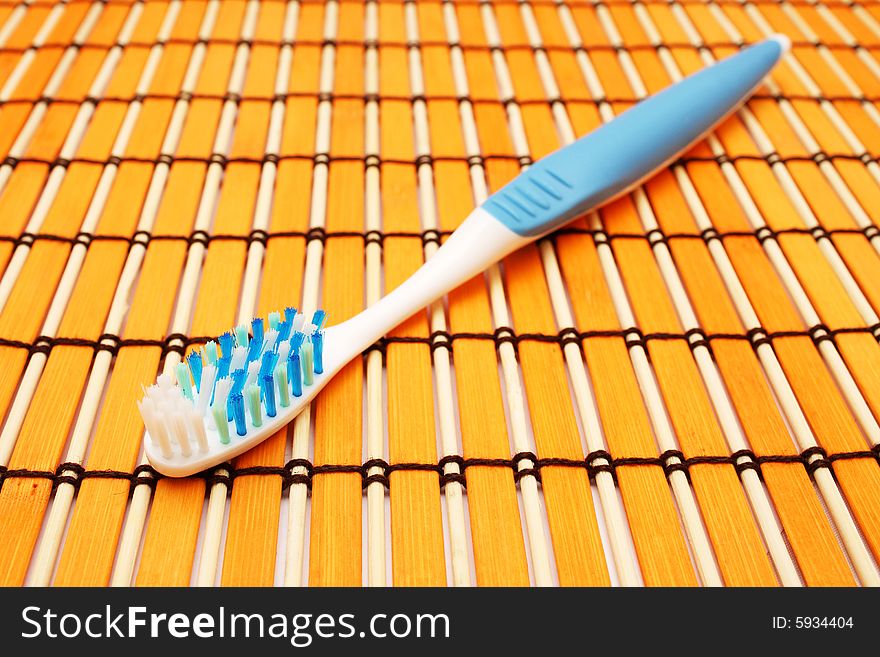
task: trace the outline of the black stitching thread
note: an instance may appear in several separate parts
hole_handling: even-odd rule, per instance
[[[147,485],[153,488],[161,475],[148,464],[143,464],[136,467],[132,473],[112,470],[88,470],[81,464],[73,462],[63,462],[57,466],[54,472],[28,469],[10,469],[0,466],[0,489],[5,479],[10,478],[31,478],[48,479],[52,481],[53,489],[62,484],[69,484],[78,490],[83,480],[97,478],[126,480],[130,481],[130,492],[136,485]]]
[[[534,452],[520,452],[509,458],[465,458],[459,455],[446,455],[434,463],[403,462],[390,464],[381,458],[370,459],[359,465],[327,464],[315,465],[306,459],[292,459],[282,466],[257,466],[238,468],[226,463],[195,476],[203,478],[209,486],[220,484],[232,486],[237,478],[252,476],[279,476],[282,481],[282,491],[297,483],[311,488],[316,476],[345,473],[360,475],[363,488],[378,482],[388,489],[393,472],[409,471],[436,472],[440,488],[453,481],[466,487],[466,470],[472,467],[499,467],[511,469],[515,484],[528,475],[540,482],[542,469],[552,467],[584,469],[592,480],[600,473],[609,473],[617,483],[617,468],[640,466],[659,466],[667,477],[681,471],[690,479],[690,468],[699,465],[731,465],[740,475],[747,470],[752,470],[763,479],[762,465],[769,463],[801,464],[811,477],[819,468],[828,468],[832,474],[834,461],[867,458],[880,462],[880,444],[869,449],[829,454],[820,446],[810,447],[798,454],[756,455],[752,450],[744,449],[725,456],[703,455],[687,457],[679,450],[668,450],[655,457],[615,457],[605,450],[592,451],[582,459],[539,457]],[[131,494],[137,486],[146,485],[153,489],[164,476],[148,464],[139,465],[131,472],[111,470],[89,470],[79,463],[63,462],[53,471],[0,467],[0,489],[7,478],[51,479],[53,488],[67,483],[78,489],[84,480],[97,478],[128,480]],[[456,465],[458,472],[446,472],[448,465]],[[371,473],[377,467],[381,472]]]
[[[763,244],[767,239],[775,239],[783,235],[809,235],[818,240],[844,234],[863,235],[870,240],[880,235],[880,228],[872,225],[860,228],[840,228],[826,229],[822,227],[794,227],[775,229],[765,226],[752,231],[745,230],[721,232],[713,228],[706,229],[699,233],[664,233],[657,228],[645,233],[631,233],[619,232],[609,233],[601,229],[588,229],[577,227],[565,227],[554,232],[550,237],[554,239],[567,235],[590,235],[596,244],[607,244],[617,240],[641,240],[648,241],[650,245],[662,242],[668,245],[672,240],[701,240],[708,244],[714,240],[724,240],[730,238],[756,238]]]
[[[446,162],[461,163],[470,165],[483,164],[488,160],[503,160],[527,165],[532,163],[530,156],[500,153],[459,156],[422,154],[414,158],[403,158],[383,157],[375,153],[360,155],[335,155],[325,152],[310,155],[297,153],[267,153],[259,157],[239,156],[227,156],[221,153],[212,153],[207,158],[189,155],[174,155],[167,153],[161,153],[154,158],[135,156],[125,156],[113,155],[106,159],[79,157],[68,159],[50,159],[35,157],[19,157],[7,156],[1,163],[12,168],[22,163],[69,167],[73,163],[101,166],[113,165],[118,166],[124,163],[153,164],[164,164],[169,166],[179,162],[203,164],[207,165],[215,163],[225,167],[231,164],[246,164],[261,165],[271,161],[274,165],[284,161],[307,161],[327,165],[334,162],[361,162],[368,168],[385,164],[406,165],[415,167],[436,162]]]
[[[361,231],[328,231],[321,227],[314,227],[306,231],[269,231],[255,229],[245,234],[210,234],[202,230],[196,230],[188,235],[152,234],[146,231],[136,231],[132,236],[95,234],[80,232],[71,237],[45,233],[23,233],[17,237],[0,235],[0,242],[7,242],[16,246],[23,245],[32,246],[35,242],[42,241],[82,245],[88,248],[94,241],[113,242],[124,242],[130,246],[136,244],[146,246],[153,241],[179,241],[190,245],[198,243],[206,247],[213,241],[240,241],[248,244],[256,242],[266,246],[271,239],[281,238],[300,237],[309,241],[316,240],[322,243],[331,238],[350,237],[362,238],[366,243],[374,242],[381,245],[387,237],[414,238],[421,239],[424,245],[441,243],[441,239],[452,232],[430,229],[420,232],[382,232],[377,230]]]
[[[624,340],[628,348],[639,346],[646,350],[651,341],[683,340],[692,350],[702,347],[711,350],[711,342],[718,340],[738,340],[748,342],[754,349],[780,338],[809,337],[817,346],[826,341],[834,342],[837,335],[854,334],[866,334],[880,340],[880,323],[863,327],[845,327],[833,329],[821,323],[805,329],[769,332],[762,327],[755,327],[744,333],[707,333],[699,328],[692,328],[683,333],[663,332],[644,333],[637,327],[613,330],[594,330],[578,331],[572,327],[563,328],[557,334],[517,333],[510,327],[498,327],[492,332],[458,332],[436,331],[427,336],[386,336],[363,352],[377,351],[386,354],[388,345],[396,343],[427,344],[432,353],[440,348],[450,349],[457,340],[480,340],[493,342],[497,348],[506,343],[511,344],[516,352],[521,342],[538,342],[557,345],[563,349],[570,344],[578,345],[584,340],[603,337],[616,337]],[[208,336],[189,336],[179,333],[170,334],[163,339],[147,339],[123,338],[115,334],[103,333],[95,340],[81,338],[38,336],[32,342],[0,338],[0,347],[13,347],[33,353],[49,354],[55,346],[69,346],[90,348],[96,351],[106,351],[115,357],[122,347],[145,346],[158,347],[165,353],[173,351],[183,355],[189,346],[204,343],[215,338]]]
[[[175,93],[152,93],[127,95],[107,95],[99,97],[69,97],[61,98],[22,96],[0,101],[0,105],[34,105],[38,103],[77,106],[87,102],[96,105],[103,103],[115,103],[126,104],[149,101],[190,102],[195,100],[242,103],[274,103],[296,98],[312,99],[319,102],[358,101],[365,103],[386,101],[411,102],[452,101],[477,105],[545,105],[556,102],[566,104],[571,103],[597,105],[610,103],[622,105],[634,105],[638,100],[630,96],[601,96],[568,98],[560,97],[550,99],[538,97],[517,98],[513,96],[502,99],[483,96],[474,98],[456,94],[416,95],[367,93],[362,94],[319,91],[292,91],[270,95],[179,91]],[[875,103],[880,101],[880,96],[861,95],[785,94],[757,93],[752,96],[752,100],[792,101],[820,103],[846,102]],[[812,161],[815,155],[797,155],[781,157],[774,153],[766,155],[743,154],[734,157],[738,159],[765,159],[771,164],[781,161]],[[860,160],[867,164],[877,159],[869,153],[831,155],[820,152],[819,159],[824,161],[824,155],[831,159],[839,158]],[[615,46],[561,46],[544,46],[554,50],[565,49],[586,53],[602,50],[614,50]],[[631,45],[628,50],[647,49],[656,49],[663,46],[646,46]],[[511,45],[508,49],[525,49],[534,50],[533,46]],[[700,157],[692,161],[710,161],[712,157]],[[722,163],[728,160],[722,155],[718,161]]]
[[[66,168],[75,163],[102,166],[114,165],[119,166],[124,163],[163,164],[171,166],[176,162],[191,162],[209,165],[216,164],[225,169],[231,163],[261,165],[271,162],[275,164],[288,160],[311,161],[316,165],[328,165],[334,162],[362,162],[365,168],[378,167],[384,164],[408,165],[417,168],[426,164],[432,166],[436,161],[459,162],[473,166],[484,165],[486,160],[504,160],[518,163],[522,168],[534,164],[530,155],[492,154],[461,156],[434,156],[424,153],[414,159],[384,158],[374,152],[363,156],[347,155],[335,155],[323,152],[311,155],[268,153],[260,157],[250,157],[242,156],[230,157],[220,153],[213,153],[206,158],[162,153],[153,158],[114,155],[105,160],[81,157],[48,159],[35,157],[17,157],[7,156],[2,164],[14,168],[23,163],[38,164]],[[792,162],[832,162],[838,160],[859,162],[865,164],[880,162],[879,158],[868,153],[854,154],[839,153],[833,154],[821,151],[807,156],[781,156],[774,151],[765,155],[740,154],[736,155],[721,154],[716,156],[686,156],[673,161],[670,166],[686,166],[690,164],[713,162],[719,164],[734,164],[740,161],[762,161],[772,166]],[[524,105],[530,101],[509,98],[500,102],[504,106],[514,103]],[[663,234],[657,231],[662,239]]]
[[[492,44],[453,42],[442,40],[410,40],[402,41],[367,39],[300,39],[294,40],[255,38],[250,39],[214,37],[209,39],[176,37],[151,41],[135,40],[110,44],[82,42],[48,42],[42,47],[53,48],[94,49],[105,51],[111,47],[124,48],[149,48],[156,45],[179,45],[188,46],[207,45],[288,47],[352,47],[369,49],[378,47],[408,49],[424,47],[458,47],[462,49],[482,52],[527,50],[535,52],[556,51],[560,52],[581,51],[606,51],[611,52],[656,51],[662,48],[702,51],[718,48],[742,48],[749,44],[739,40],[704,42],[697,44],[689,42],[666,42],[659,44],[640,43],[636,44],[591,44],[587,46],[560,44],[543,44],[538,46],[522,43],[507,44],[503,46]],[[849,50],[860,47],[869,50],[871,46],[853,46],[844,43],[824,42],[803,39],[793,41],[793,47],[805,48],[825,46],[830,49]],[[0,47],[0,52],[21,54],[34,47]],[[596,2],[595,5],[616,4],[612,2]],[[533,1],[534,4],[542,4],[541,0]],[[29,6],[42,4],[37,2]]]

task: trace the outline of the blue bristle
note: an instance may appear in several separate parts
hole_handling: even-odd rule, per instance
[[[221,350],[221,358],[231,357],[234,344],[234,337],[232,333],[227,331],[218,337]]]
[[[229,374],[229,369],[231,365],[231,355],[222,357],[218,360],[217,364],[218,370],[215,379],[219,380],[228,376]]]
[[[232,373],[232,386],[230,390],[230,394],[242,393],[247,377],[247,371],[243,368]]]
[[[201,355],[195,351],[194,351],[189,354],[187,359],[197,391],[200,390],[200,385],[203,367],[203,363]]]
[[[276,407],[276,395],[273,376],[271,368],[270,373],[262,377],[261,378],[261,386],[267,417],[275,417],[277,412]]]
[[[292,327],[292,320],[285,320],[279,324],[277,329],[279,333],[278,337],[276,341],[276,346],[283,342],[289,338]]]
[[[261,398],[265,400],[266,396],[264,381],[267,376],[270,380],[276,363],[277,363],[278,355],[274,352],[267,352],[263,354],[260,370],[258,374],[257,381],[261,389]]]
[[[317,375],[323,373],[323,355],[324,331],[318,331],[311,336],[313,345],[314,371]]]
[[[247,432],[247,426],[245,416],[245,409],[243,395],[239,392],[230,395],[229,402],[231,406],[232,414],[236,427],[236,431],[239,436],[244,436]]]
[[[277,354],[273,352],[267,352],[263,354],[259,375],[261,381],[265,376],[270,375],[273,371],[278,358]]]
[[[227,413],[229,418],[234,418],[234,410],[232,406],[232,397],[237,394],[243,398],[242,394],[246,380],[247,374],[246,369],[240,369],[235,371],[231,374],[232,382],[229,395],[227,399]]]
[[[258,341],[255,337],[250,343],[249,348],[248,346],[247,361],[249,363],[255,361],[259,357],[262,350],[263,342],[262,338]]]
[[[254,318],[252,321],[252,327],[253,341],[262,344],[264,339],[264,322],[262,318]]]
[[[201,380],[206,362],[217,365],[214,383],[224,378],[231,378],[232,382],[227,400],[227,417],[232,421],[239,436],[247,435],[248,428],[248,413],[244,390],[248,375],[248,366],[231,372],[232,354],[237,345],[247,347],[247,364],[261,360],[256,382],[259,388],[263,408],[267,417],[276,417],[280,392],[275,385],[281,385],[286,371],[288,382],[282,395],[281,406],[289,405],[288,391],[295,397],[302,397],[305,383],[302,352],[303,346],[307,340],[312,353],[313,365],[307,375],[324,373],[323,354],[325,335],[323,330],[327,317],[326,311],[316,310],[310,319],[315,328],[311,334],[293,330],[294,320],[297,316],[297,308],[286,307],[283,313],[275,312],[270,314],[267,320],[260,318],[253,319],[249,327],[245,324],[224,333],[202,351],[190,353],[185,360],[196,389],[200,390]],[[278,333],[273,349],[263,354],[267,321],[270,328]],[[279,362],[278,346],[285,342],[289,343],[287,363]],[[213,405],[213,393],[210,400]],[[256,390],[250,389],[254,395]]]
[[[302,396],[302,375],[299,352],[291,349],[288,359],[288,378],[291,386],[292,394],[297,397]]]

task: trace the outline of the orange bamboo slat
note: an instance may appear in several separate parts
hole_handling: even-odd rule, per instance
[[[277,476],[242,478],[232,492],[222,580],[224,585],[271,585],[274,580],[274,557],[276,553],[277,527],[280,510],[281,482]],[[291,261],[277,270],[268,259],[262,275],[266,282],[279,277],[286,285],[265,285],[261,290],[256,310],[257,316],[266,317],[270,312],[298,304],[301,285],[298,274],[302,267],[302,256],[295,258],[297,250],[286,252]],[[243,102],[230,156],[259,158],[265,148],[270,109],[270,103],[253,101],[245,115]],[[244,95],[269,96],[274,88],[274,74],[277,67],[278,48],[270,46],[252,48]],[[238,458],[235,464],[240,467],[259,466],[279,466],[283,464],[286,445],[286,431],[281,431],[256,449]],[[255,35],[257,39],[280,40],[284,5],[270,5],[261,8]],[[248,194],[237,193],[238,203],[231,213],[250,222],[254,214],[260,169],[257,164],[248,164]],[[246,205],[241,207],[242,197],[246,197]]]
[[[162,480],[157,486],[154,505],[164,504],[179,511],[173,516],[158,514],[148,527],[138,580],[139,585],[186,585],[190,579],[202,515],[205,486],[198,478],[178,481]],[[247,250],[240,242],[214,244],[207,254],[191,331],[199,335],[216,335],[230,328],[236,321],[236,304]],[[227,167],[225,183],[218,199],[213,229],[218,235],[246,235],[250,226],[259,178],[259,166],[251,163],[232,163]],[[203,158],[210,154],[221,109],[219,102],[191,107],[190,112],[194,112],[181,141],[180,152]],[[264,142],[268,105],[262,102],[243,102],[229,153],[230,157],[251,155]],[[181,176],[182,192],[195,211],[205,174],[204,167],[187,172],[189,180]],[[274,49],[266,47],[260,55],[249,60],[249,72],[259,68],[265,76],[265,56],[271,56]],[[168,536],[173,536],[178,550],[189,556],[182,561],[168,558]],[[257,568],[266,569],[265,559],[255,559],[250,562]],[[168,198],[170,211],[184,199]],[[235,5],[237,20],[241,25],[243,6]],[[231,68],[228,50],[224,49],[223,60]],[[242,494],[249,488],[248,480],[241,480]],[[219,88],[225,86],[228,74],[220,77]],[[248,575],[242,570],[243,581],[250,581],[255,575]],[[204,78],[206,85],[214,78],[205,72]],[[230,531],[230,541],[235,543],[237,532]]]
[[[609,583],[587,472],[551,467],[542,471],[542,483],[560,583],[564,585],[600,585]],[[561,355],[557,346],[525,343],[519,346],[519,358],[523,373],[538,456],[553,454],[565,458],[577,459],[584,457],[574,412],[571,407]],[[527,247],[505,260],[505,274],[515,330],[522,333],[552,333],[554,325],[546,291],[543,287],[541,266],[534,247]],[[505,130],[505,122],[500,107],[476,108],[477,123],[482,148],[489,153],[512,155],[513,149]],[[496,190],[516,174],[516,168],[510,162],[488,162],[489,186]],[[481,43],[481,37],[472,26],[478,25],[462,10],[459,17],[463,40],[469,43]],[[488,53],[468,53],[465,60],[473,66],[469,72],[480,70],[478,75],[491,73]],[[482,85],[477,77],[471,79],[472,89]]]
[[[54,583],[71,585],[104,583],[109,579],[115,550],[126,508],[125,499],[119,496],[119,482],[94,480],[82,485]],[[137,359],[117,358],[106,394],[116,394],[127,401],[115,423],[123,423],[128,429],[127,441],[123,442],[118,428],[106,418],[100,418],[88,463],[100,462],[103,468],[132,471],[136,464],[140,435],[133,400],[137,390],[154,377],[160,363],[158,350],[150,349],[151,360],[141,364]],[[142,274],[124,335],[139,339],[161,339],[166,333],[174,299],[167,291],[176,289],[185,254],[180,244],[158,242],[149,246]],[[181,224],[176,210],[194,206],[200,179],[204,175],[205,165],[182,163],[173,167],[155,226],[157,234],[186,235],[189,227]],[[135,128],[135,137],[129,145],[129,152],[142,157],[156,157],[171,117],[173,105],[166,101],[146,102],[139,119],[143,129]],[[193,113],[201,122],[192,121],[193,115],[189,115],[180,141],[180,151],[208,157],[211,147],[210,135],[205,135],[205,118],[218,115],[218,101],[204,101]],[[101,517],[102,541],[88,541],[94,521],[94,508],[104,508]],[[189,533],[179,531],[165,535],[165,540],[184,541]],[[85,559],[102,564],[100,569],[82,569],[80,561]],[[179,520],[190,518],[185,506],[175,505],[178,512],[173,517]],[[145,191],[154,168],[143,164],[146,170],[141,189]],[[198,28],[199,16],[189,15],[190,35]],[[160,90],[174,78],[160,78],[153,83]],[[113,186],[120,196],[133,190],[128,186]],[[177,568],[187,568],[191,560],[175,560]],[[154,291],[166,290],[158,300]],[[174,571],[164,571],[175,582]],[[163,488],[172,488],[174,484],[164,484]],[[201,148],[196,143],[200,136]]]
[[[361,517],[361,478],[357,473],[324,473],[313,480],[311,509],[309,583],[316,586],[359,585],[362,579]],[[362,462],[362,442],[363,364],[356,360],[344,368],[317,398],[315,412],[314,464],[357,464]],[[356,237],[342,237],[328,242],[325,247],[323,277],[322,306],[334,321],[343,321],[363,308],[364,271],[364,241]],[[327,196],[326,229],[338,231],[363,231],[364,166],[362,162],[338,161],[330,163]],[[330,156],[362,156],[364,147],[364,101],[341,99],[333,102]],[[336,50],[334,90],[341,94],[363,94],[363,48],[341,44]],[[339,9],[337,39],[363,39],[363,7],[343,2]]]
[[[18,437],[10,461],[10,467],[37,470],[54,470],[60,460],[93,356],[92,349],[71,346],[60,349],[50,355]],[[125,244],[112,242],[100,243],[88,253],[58,330],[58,336],[76,339],[97,340],[128,250]],[[70,251],[70,246],[60,243],[36,243],[27,258],[8,302],[0,316],[3,334],[33,341],[39,331]],[[28,552],[33,549],[51,491],[39,482],[23,478],[0,491],[0,504],[10,504],[2,519],[17,542],[8,544],[16,553],[4,562],[4,580],[11,584],[23,582],[29,555],[20,546],[29,546]],[[83,164],[72,167],[43,224],[49,234],[74,236],[79,224],[70,217],[84,218],[90,196],[82,192],[96,185],[100,166]],[[36,135],[30,151],[37,157],[55,157],[61,141],[70,127],[70,119],[62,115],[46,116],[43,132]],[[107,158],[119,121],[107,112],[107,124],[95,126],[85,135],[79,151],[82,157],[100,161]],[[120,212],[98,225],[109,234],[133,233],[136,216]],[[21,377],[24,363],[19,356],[2,369],[9,382],[3,389],[11,394],[11,380]],[[76,84],[85,90],[91,80],[81,78]],[[4,397],[4,408],[12,394]]]
[[[618,480],[645,583],[649,585],[695,585],[696,581],[673,498],[660,470],[642,465],[618,471]],[[615,401],[622,398],[638,399],[640,394],[637,382],[622,339],[597,337],[583,342],[587,364],[593,374],[592,383],[607,442],[612,453],[625,457],[656,457],[658,450],[652,438],[648,417],[642,404],[620,404]],[[556,241],[561,266],[567,283],[579,329],[586,331],[613,331],[621,328],[615,316],[613,302],[602,275],[595,247],[589,237],[572,235],[562,237]],[[584,124],[595,125],[599,121],[593,105],[584,103],[589,95],[573,55],[560,51],[550,60],[575,125],[580,130]],[[545,43],[559,45],[565,43],[565,36],[557,14],[545,7],[535,11]],[[552,135],[535,135],[542,148],[553,147]]]
[[[696,581],[674,501],[661,471],[652,466],[636,466],[618,471],[618,479],[645,582],[649,585],[694,585]],[[640,393],[623,339],[596,337],[584,341],[584,348],[609,448],[622,457],[652,457],[658,454],[644,406],[640,404],[622,405],[616,401],[623,398],[638,400]],[[566,236],[557,243],[563,269],[572,292],[579,329],[586,331],[619,330],[608,289],[601,285],[602,276],[597,254],[588,237]]]
[[[393,580],[396,585],[423,586],[446,584],[445,564],[440,503],[439,479],[437,473],[401,470],[391,474],[390,483]],[[389,463],[430,463],[437,461],[431,358],[427,345],[399,343],[386,346],[388,406]],[[419,215],[416,191],[416,171],[410,164],[388,164],[381,166],[381,179],[383,230],[389,233],[419,230]],[[387,95],[407,95],[409,74],[406,48],[381,46],[385,40],[399,43],[405,40],[403,4],[389,3],[381,6],[379,14],[379,47],[380,93]],[[405,160],[414,158],[415,146],[410,134],[402,134],[396,126],[412,124],[413,120],[409,101],[383,101],[380,108],[381,156],[390,160]],[[385,287],[388,292],[401,283],[422,263],[423,255],[419,240],[388,237],[384,243]],[[426,337],[428,333],[427,315],[420,312],[391,334],[398,337]]]
[[[810,481],[801,467],[789,468],[790,475],[782,475],[783,463],[765,469],[764,478],[776,502],[776,508],[808,584],[828,584],[852,583],[846,560],[836,543],[833,530],[828,524],[820,501],[810,494]],[[717,341],[713,345],[713,353],[751,445],[758,454],[794,453],[794,446],[787,435],[783,419],[776,410],[771,391],[765,381],[754,352],[742,342]],[[742,334],[744,330],[725,291],[721,277],[715,273],[705,245],[696,241],[673,241],[671,251],[704,328],[711,333]],[[670,174],[663,174],[647,184],[647,191],[661,228],[668,233],[696,233],[695,225],[687,220],[688,210]],[[635,17],[631,12],[620,10],[615,17],[617,25],[626,25],[636,32]],[[814,566],[820,563],[824,565],[820,570]]]
[[[470,466],[466,471],[468,502],[476,579],[479,585],[524,585],[530,582],[521,517],[512,473],[505,466]],[[491,344],[461,340],[453,343],[461,439],[465,458],[504,459],[512,455],[495,349]],[[457,103],[443,100],[428,100],[428,110],[432,152],[436,159],[433,169],[440,225],[443,230],[453,230],[474,206],[471,194],[458,191],[470,187],[468,167],[462,162],[444,161],[440,158],[463,158],[466,152]],[[482,277],[478,277],[449,294],[449,324],[453,333],[490,333],[493,327],[488,290]],[[421,49],[428,96],[453,96],[455,91],[449,47],[424,45]],[[426,3],[419,8],[420,36],[427,43],[446,39],[440,3]]]

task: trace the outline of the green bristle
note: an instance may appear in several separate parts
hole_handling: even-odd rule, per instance
[[[182,392],[187,399],[193,400],[192,383],[189,370],[185,363],[181,362],[176,365],[175,369],[175,373]]]
[[[210,408],[219,434],[220,442],[223,444],[229,444],[230,442],[229,426],[228,426],[226,404],[216,404]]]
[[[300,349],[300,353],[304,385],[312,385],[314,381],[313,347],[311,341],[305,340]]]
[[[260,396],[261,395],[259,386],[255,384],[250,384],[245,390],[245,400],[251,416],[253,427],[259,427],[262,423],[262,410]]]
[[[279,325],[281,320],[280,313],[276,311],[277,312],[271,312],[268,317],[269,325],[270,329],[277,330],[278,325]]]
[[[285,362],[279,362],[276,367],[273,374],[275,384],[279,392],[279,403],[281,407],[288,407],[290,403],[289,389],[286,371],[287,366]]]
[[[211,340],[205,344],[203,351],[203,357],[207,360],[208,364],[215,365],[218,359],[218,346],[215,341]]]
[[[248,347],[249,339],[248,326],[243,324],[238,326],[234,328],[237,344],[246,348]]]

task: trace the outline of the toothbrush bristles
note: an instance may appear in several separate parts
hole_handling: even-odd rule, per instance
[[[208,451],[213,440],[226,445],[256,429],[291,405],[291,398],[300,397],[324,370],[324,345],[326,313],[319,309],[308,318],[294,307],[286,307],[283,312],[271,312],[266,319],[254,318],[249,325],[242,324],[207,342],[201,350],[193,350],[183,359],[158,377],[155,384],[143,388],[143,395],[137,404],[149,436],[166,459],[178,454],[186,459]]]

